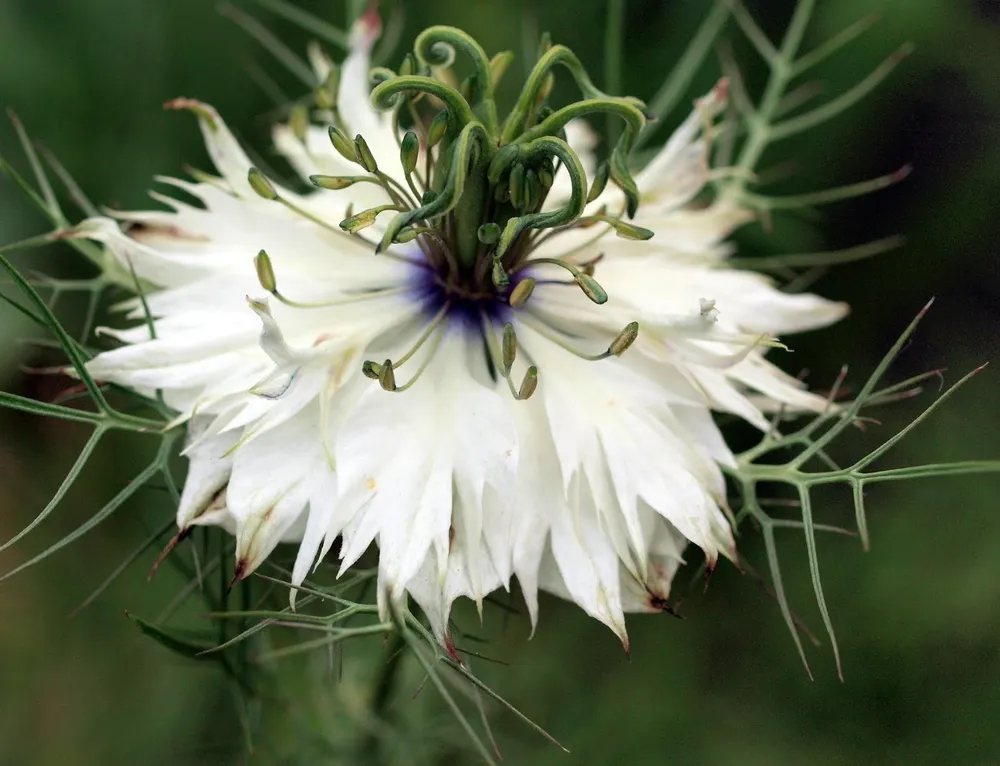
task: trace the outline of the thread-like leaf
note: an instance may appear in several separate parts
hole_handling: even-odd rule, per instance
[[[106,431],[105,426],[98,426],[94,430],[60,485],[55,494],[49,502],[35,518],[10,540],[0,546],[0,552],[2,552],[21,540],[41,523],[52,513],[75,483]]]
[[[53,554],[67,546],[102,523],[154,476],[159,472],[168,458],[175,438],[170,435],[164,435],[155,458],[110,501],[79,527],[40,553],[1,576],[1,582],[43,561]]]
[[[321,18],[304,10],[296,5],[285,0],[254,0],[257,4],[315,36],[339,47],[346,52],[350,50],[349,36],[345,31],[328,23]]]

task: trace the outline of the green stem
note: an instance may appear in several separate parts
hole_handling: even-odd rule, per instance
[[[746,179],[772,141],[772,124],[781,105],[781,100],[794,74],[793,64],[815,4],[815,0],[799,0],[778,54],[770,64],[770,75],[760,104],[756,112],[748,117],[749,136],[741,151],[737,161],[733,184],[726,190],[726,194],[734,196],[742,193]]]
[[[622,87],[622,54],[624,23],[624,0],[609,0],[605,35],[604,52],[605,56],[604,65],[604,87],[610,94],[620,94]],[[608,145],[614,144],[618,136],[618,126],[611,114],[606,117],[606,128]]]
[[[384,763],[380,751],[380,739],[377,732],[382,728],[378,724],[388,720],[387,710],[398,676],[405,647],[405,642],[400,632],[396,630],[391,633],[385,650],[388,656],[378,676],[371,704],[371,713],[376,722],[363,744],[362,751],[365,756],[365,762],[377,766]]]

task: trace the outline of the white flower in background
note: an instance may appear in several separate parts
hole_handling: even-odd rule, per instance
[[[540,113],[497,121],[490,88],[472,84],[469,113],[427,75],[439,71],[420,63],[416,75],[383,76],[374,96],[383,103],[421,89],[419,142],[394,134],[393,115],[371,107],[368,54],[379,27],[369,14],[352,31],[353,50],[340,70],[334,118],[343,126],[335,149],[325,128],[278,126],[274,143],[297,171],[325,189],[304,196],[274,185],[257,171],[214,110],[196,101],[172,102],[196,113],[219,178],[194,182],[160,179],[201,201],[203,208],[154,193],[170,211],[134,212],[85,221],[75,233],[101,242],[156,290],[145,296],[155,324],[105,331],[124,344],[90,362],[93,376],[145,392],[158,390],[188,426],[190,469],[178,513],[178,525],[220,524],[237,536],[237,576],[253,573],[281,541],[299,543],[293,581],[300,584],[315,564],[334,549],[344,571],[374,544],[378,546],[380,606],[412,594],[444,640],[451,603],[460,596],[481,600],[516,576],[535,624],[540,588],[572,600],[627,641],[623,613],[663,609],[686,544],[700,546],[709,562],[735,555],[721,467],[734,461],[710,413],[731,412],[764,429],[769,408],[814,409],[824,404],[764,358],[775,336],[819,327],[842,317],[846,308],[811,295],[785,295],[759,275],[727,269],[725,237],[748,216],[729,205],[692,206],[708,177],[709,127],[725,96],[723,85],[708,95],[637,178],[639,209],[631,223],[622,219],[630,178],[612,161],[611,183],[584,210],[585,180],[608,174],[592,158],[593,139],[581,122]],[[418,61],[459,38],[457,30],[434,28],[418,38]],[[431,152],[433,193],[425,193],[426,130],[445,134]],[[607,105],[632,120],[636,102],[601,95]],[[330,63],[314,57],[320,78],[332,82]],[[143,320],[139,300],[128,304],[129,319]],[[538,98],[529,78],[527,106],[534,111]],[[449,119],[429,120],[445,101]],[[356,149],[343,135],[364,137]]]

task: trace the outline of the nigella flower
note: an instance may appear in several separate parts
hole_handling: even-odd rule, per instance
[[[425,31],[399,71],[375,70],[371,90],[368,54],[379,29],[371,14],[352,30],[353,50],[340,69],[316,54],[318,115],[331,130],[295,122],[275,129],[276,148],[321,190],[303,195],[277,185],[254,167],[213,108],[183,99],[167,105],[196,113],[218,176],[162,181],[201,201],[201,206],[154,193],[169,211],[130,212],[84,222],[75,233],[104,243],[151,290],[127,306],[135,327],[105,331],[124,344],[89,363],[93,376],[145,392],[159,391],[188,429],[189,472],[178,512],[178,526],[222,525],[236,536],[237,577],[247,577],[284,541],[299,544],[293,580],[299,585],[318,561],[335,552],[344,570],[377,545],[380,606],[412,595],[444,640],[452,602],[461,595],[477,601],[517,577],[534,626],[540,588],[572,600],[627,641],[623,613],[666,609],[670,583],[689,541],[702,549],[709,563],[736,556],[721,469],[734,463],[711,412],[730,412],[763,429],[768,408],[815,409],[824,403],[764,358],[778,335],[820,327],[841,317],[846,308],[817,297],[781,293],[760,276],[727,268],[725,238],[750,216],[729,201],[704,202],[714,121],[725,99],[724,82],[705,97],[652,161],[633,177],[626,156],[645,119],[641,103],[597,91],[572,53],[559,45],[543,53],[508,118],[499,120],[492,90],[504,67],[461,31],[439,26]],[[596,164],[593,138],[579,117],[600,111],[620,117],[626,126],[608,161]],[[585,99],[555,111],[545,101],[555,66],[568,68]],[[476,73],[458,91],[444,74],[456,49],[471,59]]]

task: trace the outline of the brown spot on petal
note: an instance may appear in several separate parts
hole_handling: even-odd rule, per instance
[[[378,8],[379,4],[378,0],[374,0],[369,5],[366,11],[357,21],[364,25],[366,37],[373,42],[381,35],[382,27],[382,23]]]
[[[211,242],[210,238],[205,236],[188,232],[174,225],[165,225],[136,222],[128,227],[127,232],[130,238],[141,243],[159,237],[196,242]]]
[[[312,346],[315,347],[323,343],[324,342],[333,338],[333,335],[329,333],[322,333],[313,340]]]
[[[373,477],[367,477],[365,482],[366,488],[370,491],[374,491],[377,486],[377,480]]]
[[[227,593],[232,590],[232,589],[237,582],[243,580],[249,573],[249,561],[245,558],[241,558],[237,563],[235,568],[233,577],[230,581],[227,587]]]
[[[652,591],[648,592],[649,598],[648,603],[651,609],[668,614],[679,619],[685,619],[668,601],[665,597]]]
[[[728,99],[730,87],[730,82],[728,77],[723,77],[716,83],[715,92],[716,97],[721,103],[725,103]]]

